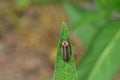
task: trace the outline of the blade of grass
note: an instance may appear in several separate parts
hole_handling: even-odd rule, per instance
[[[29,0],[15,0],[16,7],[18,10],[22,10],[23,9],[29,5],[31,1]]]
[[[77,75],[74,63],[74,57],[72,53],[72,49],[71,46],[68,32],[67,27],[64,22],[62,25],[62,27],[60,37],[60,39],[58,43],[57,53],[56,58],[55,70],[54,75],[54,80],[77,80]],[[64,41],[65,40],[68,41],[70,48],[70,58],[68,62],[64,61],[62,57],[62,53],[61,49],[62,45],[61,46],[63,40]]]
[[[103,28],[96,36],[93,40],[93,42],[91,44],[90,48],[83,58],[81,62],[79,63],[78,68],[78,77],[79,75],[78,79],[81,80],[111,80],[112,77],[117,69],[120,65],[120,57],[119,59],[120,53],[119,55],[120,49],[119,50],[120,46],[120,29],[119,24],[120,26],[120,22],[119,20],[117,21],[113,21],[106,25],[104,26],[107,26]]]

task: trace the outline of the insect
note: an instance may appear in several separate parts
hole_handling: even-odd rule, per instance
[[[69,61],[70,55],[69,43],[67,41],[63,41],[62,44],[62,56],[64,61]]]

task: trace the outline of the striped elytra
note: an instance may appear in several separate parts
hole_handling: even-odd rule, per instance
[[[63,41],[62,44],[62,56],[64,61],[69,61],[70,57],[70,53],[69,44],[67,41]]]

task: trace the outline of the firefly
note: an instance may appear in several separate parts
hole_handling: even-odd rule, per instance
[[[64,61],[69,61],[70,57],[70,53],[69,44],[67,41],[63,41],[62,44],[62,56]]]

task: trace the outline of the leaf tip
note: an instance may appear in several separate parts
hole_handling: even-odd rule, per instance
[[[62,22],[62,27],[66,27],[66,23],[64,22]]]
[[[69,38],[67,26],[64,21],[63,23],[62,21],[61,32],[61,39],[63,40],[67,40]]]

